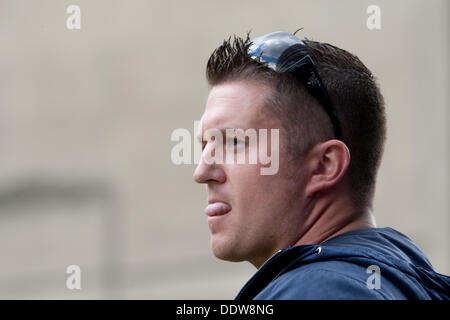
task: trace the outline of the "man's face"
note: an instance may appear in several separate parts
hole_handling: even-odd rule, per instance
[[[214,146],[212,141],[205,142],[201,161],[194,172],[195,181],[206,185],[208,201],[217,203],[208,206],[206,212],[214,216],[208,216],[208,223],[211,233],[211,249],[218,258],[231,261],[249,261],[258,267],[278,250],[293,244],[298,239],[303,219],[304,191],[306,177],[301,160],[291,161],[286,149],[287,138],[279,120],[265,109],[264,100],[271,89],[266,85],[257,82],[245,81],[234,81],[214,86],[209,93],[204,114],[201,119],[202,134],[209,129],[257,129],[268,129],[268,138],[272,129],[279,129],[279,171],[273,175],[261,175],[261,167],[268,167],[258,160],[256,164],[249,164],[248,158],[245,164],[234,163],[206,164],[205,153]],[[271,142],[269,138],[267,145],[270,151]],[[246,144],[246,154],[251,146]]]

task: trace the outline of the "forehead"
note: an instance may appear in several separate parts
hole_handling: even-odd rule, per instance
[[[206,104],[205,111],[201,119],[201,125],[203,130],[214,128],[224,129],[227,128],[240,128],[244,129],[253,128],[269,128],[273,126],[273,121],[263,109],[265,104],[265,99],[270,93],[270,87],[263,83],[244,81],[238,81],[236,82],[229,82],[215,86],[210,90]]]

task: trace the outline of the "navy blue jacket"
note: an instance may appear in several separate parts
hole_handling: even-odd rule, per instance
[[[369,228],[344,233],[317,245],[300,245],[281,250],[269,259],[244,286],[236,297],[237,300],[260,299],[287,299],[291,300],[306,299],[450,299],[450,277],[435,272],[431,264],[420,249],[406,236],[391,228]]]

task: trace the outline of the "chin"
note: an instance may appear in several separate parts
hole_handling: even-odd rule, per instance
[[[210,246],[211,250],[213,253],[218,259],[232,262],[240,262],[245,260],[245,258],[240,255],[236,247],[237,246],[232,245],[229,241],[219,241],[219,239],[214,239],[214,237],[211,238]]]

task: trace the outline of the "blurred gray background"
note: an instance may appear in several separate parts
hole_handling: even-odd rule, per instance
[[[209,232],[203,211],[206,203],[205,188],[192,182],[193,165],[173,165],[170,155],[174,143],[169,138],[175,128],[187,128],[192,134],[194,120],[199,120],[203,111],[207,90],[204,74],[206,62],[213,49],[232,33],[242,36],[251,28],[253,37],[277,30],[294,31],[303,26],[300,36],[337,45],[357,55],[376,74],[387,104],[388,137],[384,159],[380,170],[374,210],[379,227],[391,226],[411,237],[425,252],[438,272],[449,274],[450,152],[449,106],[450,6],[449,1],[247,1],[102,1],[72,0],[36,1],[0,0],[0,298],[54,299],[104,298],[131,299],[232,299],[255,270],[249,263],[233,263],[217,260],[209,250]],[[66,285],[66,267],[73,264],[81,266],[81,290],[67,290]],[[68,30],[66,9],[71,3],[81,7],[81,30]],[[368,30],[366,8],[373,3],[381,8],[381,30]]]

